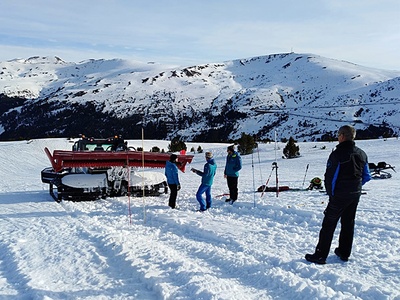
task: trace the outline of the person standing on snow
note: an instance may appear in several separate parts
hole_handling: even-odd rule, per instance
[[[200,205],[199,211],[203,212],[210,208],[211,208],[212,204],[211,189],[216,172],[217,166],[213,158],[213,155],[210,151],[205,153],[206,162],[203,172],[195,169],[191,169],[191,171],[202,177],[201,185],[200,185],[196,194],[196,198]],[[204,200],[202,196],[204,192],[207,198]]]
[[[232,204],[237,200],[238,196],[238,182],[239,172],[242,167],[242,161],[239,153],[234,150],[234,146],[232,145],[227,147],[227,153],[226,164],[224,172],[224,176],[227,180],[227,183],[229,190],[230,197],[224,201],[229,202]]]
[[[334,253],[343,261],[347,261],[351,253],[354,233],[354,228],[356,212],[361,194],[362,186],[371,179],[368,164],[368,159],[366,153],[355,145],[356,130],[351,126],[345,125],[340,128],[338,132],[338,139],[339,143],[336,148],[330,155],[328,159],[325,175],[325,187],[329,197],[329,201],[327,207],[324,212],[324,216],[318,242],[314,254],[306,254],[305,259],[310,262],[320,264],[325,264],[329,253],[334,233],[339,219],[341,220],[341,228],[339,236],[339,244]]]
[[[178,159],[177,155],[173,154],[171,154],[169,161],[166,162],[165,171],[165,175],[167,179],[167,183],[170,189],[169,206],[174,209],[178,207],[176,205],[177,193],[180,189],[181,188],[178,173],[178,169],[177,165]]]

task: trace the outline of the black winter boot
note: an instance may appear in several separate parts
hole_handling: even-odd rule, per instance
[[[342,261],[346,262],[348,261],[348,257],[342,255],[342,254],[339,249],[340,248],[335,248],[334,252]]]
[[[326,264],[326,258],[322,257],[321,256],[317,251],[316,253],[312,254],[307,254],[305,255],[305,259],[310,262],[318,264]]]

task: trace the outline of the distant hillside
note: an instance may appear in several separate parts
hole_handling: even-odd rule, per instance
[[[24,60],[20,59],[0,63],[0,140],[76,136],[80,133],[96,136],[107,136],[121,133],[127,138],[140,138],[143,126],[146,139],[166,139],[181,135],[185,140],[198,141],[223,141],[239,138],[242,132],[256,135],[258,139],[273,139],[276,130],[279,138],[293,137],[298,140],[324,140],[332,138],[341,124],[352,124],[358,128],[358,137],[369,138],[400,135],[400,72],[373,69],[345,62],[310,54],[287,53],[181,68],[121,60],[90,60],[77,63],[66,62],[56,57],[34,57]]]

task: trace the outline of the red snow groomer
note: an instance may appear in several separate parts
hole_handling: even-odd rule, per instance
[[[72,146],[72,151],[60,150],[54,150],[52,155],[47,147],[44,149],[51,163],[52,167],[45,168],[41,173],[42,182],[49,184],[50,195],[58,202],[65,200],[79,201],[126,195],[141,196],[158,196],[169,191],[164,174],[159,172],[145,171],[144,168],[164,168],[166,163],[169,159],[170,154],[153,152],[137,151],[132,147],[128,147],[127,143],[119,136],[104,139],[88,138],[83,136]],[[192,162],[193,155],[178,155],[178,168],[184,173],[186,164]],[[137,168],[143,168],[143,171],[137,171]]]

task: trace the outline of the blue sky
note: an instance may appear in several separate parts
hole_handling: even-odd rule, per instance
[[[93,58],[118,58],[185,66],[287,52],[310,53],[380,69],[400,70],[400,0],[308,0],[304,1],[292,0],[271,1],[267,0],[163,0],[144,1],[125,0],[0,0],[0,61],[37,56],[58,56],[67,61],[77,62]]]

